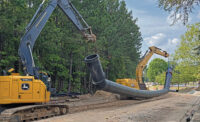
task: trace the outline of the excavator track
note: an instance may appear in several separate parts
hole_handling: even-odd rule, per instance
[[[5,107],[5,110],[1,112],[0,117],[0,121],[3,122],[16,122],[27,121],[31,121],[41,119],[47,118],[55,116],[67,114],[69,110],[69,109],[68,105],[64,104],[48,104],[44,105],[32,105],[20,107],[13,108],[7,109]]]

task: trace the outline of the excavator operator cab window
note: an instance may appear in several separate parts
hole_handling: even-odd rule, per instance
[[[49,75],[45,72],[40,72],[39,75],[39,79],[42,80],[47,87],[48,92],[50,89],[50,85],[51,79]]]

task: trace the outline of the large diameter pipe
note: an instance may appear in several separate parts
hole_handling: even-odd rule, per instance
[[[170,68],[169,67],[166,73],[166,76],[164,88],[161,90],[153,91],[143,90],[139,90],[125,86],[109,80],[105,78],[105,72],[104,74],[99,58],[100,57],[96,54],[92,55],[90,55],[85,58],[85,61],[91,74],[93,80],[93,84],[96,85],[96,86],[98,90],[102,90],[113,93],[119,94],[126,97],[146,98],[149,98],[159,96],[165,94],[169,91],[171,78],[172,78],[172,69]]]

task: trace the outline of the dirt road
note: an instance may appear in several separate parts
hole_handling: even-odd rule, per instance
[[[184,122],[191,117],[192,117],[199,108],[200,98],[199,93],[195,93],[194,95],[188,94],[173,93],[169,93],[161,97],[155,98],[158,100],[151,100],[148,102],[142,102],[142,103],[137,100],[122,100],[113,102],[114,104],[115,105],[110,105],[110,107],[105,107],[81,112],[69,114],[44,120],[39,121],[42,122],[94,122],[168,122],[166,121],[175,122],[180,122],[178,121]],[[163,98],[165,99],[160,99]],[[108,103],[111,104],[113,103]]]

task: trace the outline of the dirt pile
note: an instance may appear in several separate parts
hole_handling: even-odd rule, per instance
[[[115,94],[112,93],[99,90],[100,91],[97,91],[94,95],[88,94],[78,96],[81,100],[85,100],[98,97],[105,98],[105,99],[109,98],[113,99],[117,99],[117,96],[119,95]]]

